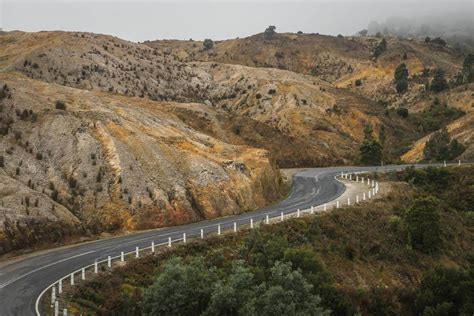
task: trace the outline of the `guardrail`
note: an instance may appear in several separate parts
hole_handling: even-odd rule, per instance
[[[114,265],[121,264],[125,264],[127,257],[139,258],[141,253],[148,250],[150,254],[155,253],[157,247],[172,247],[172,244],[178,242],[183,243],[187,243],[189,237],[201,238],[205,238],[204,229],[210,227],[209,225],[198,227],[199,234],[187,236],[187,232],[183,232],[182,237],[173,239],[168,236],[168,241],[156,244],[152,241],[150,246],[140,248],[137,246],[134,251],[126,252],[121,251],[117,256],[109,256],[105,259],[94,262],[70,273],[55,281],[42,291],[36,300],[35,305],[36,315],[41,316],[40,308],[41,310],[42,300],[46,299],[46,294],[49,293],[50,301],[50,305],[53,315],[59,316],[61,311],[63,316],[67,316],[68,312],[67,309],[61,306],[60,295],[64,292],[64,288],[68,286],[75,286],[77,276],[80,281],[86,280],[86,276],[89,274],[95,275],[99,272],[99,268],[113,269]],[[258,219],[249,216],[249,223],[238,225],[238,221],[234,221],[229,230],[235,232],[239,229],[250,227],[252,230],[256,225],[267,224],[271,222],[281,222],[288,218],[314,214],[320,212],[325,212],[332,207],[334,209],[341,208],[340,196],[331,202],[312,206],[304,210],[297,209],[292,212],[282,212],[276,215],[272,212],[268,214],[259,214]],[[347,205],[357,204],[363,202],[372,198],[379,193],[379,183],[366,177],[358,176],[364,172],[360,172],[343,172],[333,177],[338,181],[342,179],[366,185],[369,190],[353,197],[347,197]],[[214,228],[217,235],[221,235],[223,231],[221,224],[210,225]],[[262,220],[262,215],[265,216]]]

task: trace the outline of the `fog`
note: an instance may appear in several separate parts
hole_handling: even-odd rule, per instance
[[[461,2],[449,1],[442,2],[430,1],[415,1],[403,0],[390,2],[384,1],[281,1],[277,2],[264,0],[238,2],[225,0],[203,1],[176,1],[172,2],[154,1],[143,2],[133,1],[113,1],[109,0],[82,2],[69,0],[53,1],[0,0],[0,26],[5,30],[39,31],[48,30],[84,31],[109,34],[133,41],[140,41],[156,39],[199,39],[210,38],[215,40],[248,36],[262,31],[269,25],[275,25],[278,32],[296,32],[351,35],[362,29],[368,28],[370,21],[376,21],[381,24],[393,17],[414,21],[422,17],[437,17],[446,15],[455,21],[460,14],[472,21],[474,10],[474,1]]]

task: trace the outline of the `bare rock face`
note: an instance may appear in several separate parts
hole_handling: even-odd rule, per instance
[[[8,232],[12,225],[23,231],[40,222],[52,223],[71,233],[85,231],[95,233],[105,230],[150,228],[178,224],[252,210],[280,198],[280,176],[267,151],[243,146],[232,145],[198,132],[184,123],[172,113],[173,103],[164,104],[144,99],[97,93],[35,81],[13,73],[1,74],[0,82],[8,86],[8,96],[2,100],[1,123],[7,127],[0,142],[0,152],[2,156],[1,181],[1,221],[4,233],[0,242],[2,252],[36,242],[17,244],[18,234]],[[51,235],[41,240],[56,240]]]

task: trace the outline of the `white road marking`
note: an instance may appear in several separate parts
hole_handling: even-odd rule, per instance
[[[54,265],[82,256],[95,252],[96,251],[90,251],[83,253],[67,258],[48,264],[30,271],[18,277],[8,281],[0,285],[0,289],[4,288],[10,284],[15,282],[31,274],[39,271]]]

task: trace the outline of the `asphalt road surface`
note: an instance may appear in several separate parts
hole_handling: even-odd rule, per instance
[[[253,218],[254,222],[264,219],[268,214],[270,218],[280,216],[281,212],[286,214],[295,212],[297,208],[305,209],[326,203],[340,196],[345,190],[344,185],[333,178],[341,172],[386,171],[405,168],[406,164],[396,166],[370,167],[339,167],[307,169],[298,173],[294,176],[292,190],[289,196],[284,200],[274,205],[254,211],[238,215],[154,230],[80,244],[70,247],[66,247],[23,259],[0,268],[0,316],[19,315],[35,315],[35,302],[42,291],[52,283],[76,270],[100,260],[106,259],[108,255],[115,256],[119,255],[121,251],[132,252],[137,245],[141,248],[150,246],[152,240],[157,244],[167,242],[169,237],[176,239],[182,238],[184,231],[189,237],[200,235],[200,229],[204,229],[204,232],[216,232],[220,223],[222,230],[232,228],[235,221],[238,225],[249,224],[250,218]]]

